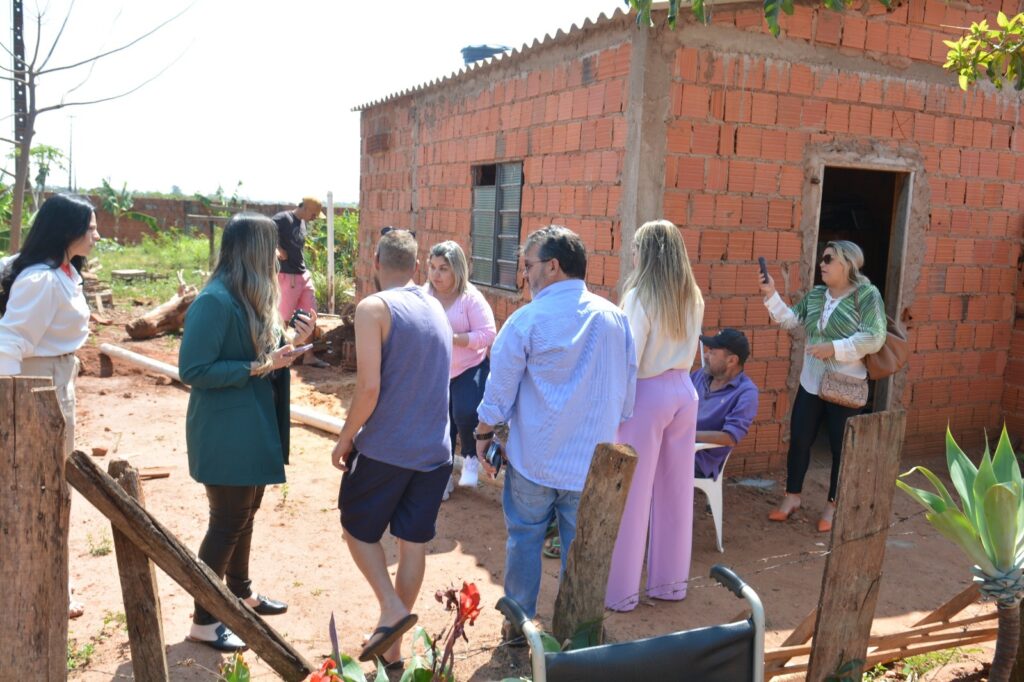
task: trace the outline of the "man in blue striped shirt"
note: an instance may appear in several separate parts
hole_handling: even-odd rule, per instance
[[[535,617],[541,576],[541,554],[546,530],[552,518],[557,520],[562,550],[562,572],[576,529],[577,509],[595,447],[600,442],[614,442],[619,423],[632,414],[637,366],[634,344],[626,315],[609,301],[586,290],[586,250],[580,237],[565,227],[552,225],[530,233],[523,249],[523,272],[533,300],[507,318],[491,349],[491,373],[478,411],[477,448],[483,467],[493,476],[494,472],[483,456],[493,436],[493,425],[506,421],[509,426],[503,505],[508,533],[504,585],[505,593],[519,603],[530,618]]]

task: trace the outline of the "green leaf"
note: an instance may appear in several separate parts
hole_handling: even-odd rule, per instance
[[[973,524],[989,557],[993,557],[985,515],[983,508],[983,502],[987,493],[997,482],[992,465],[992,461],[986,451],[982,456],[977,475],[974,482],[973,491]]]
[[[692,11],[696,19],[702,24],[707,25],[709,22],[705,7],[705,0],[693,0],[691,6]]]
[[[968,76],[961,73],[958,78],[959,85],[961,89],[965,91],[968,89],[969,81]]]
[[[1020,483],[999,483],[987,491],[983,503],[990,548],[989,554],[1000,573],[1005,573],[1014,568],[1018,535],[1017,510],[1020,504],[1021,494]]]
[[[1004,426],[998,441],[993,459],[993,469],[997,480],[1002,483],[1011,482],[1022,483],[1022,478],[1020,468],[1009,440],[1005,425]]]
[[[782,11],[788,15],[793,15],[794,11],[794,0],[782,0],[781,5]]]
[[[376,662],[375,681],[378,680],[384,681],[389,679],[387,670],[383,662],[380,657],[376,657]]]
[[[1005,14],[1000,10],[997,15],[997,23],[1000,27],[1006,29],[1009,25],[1009,20]]]
[[[676,26],[679,9],[679,4],[680,0],[669,0],[669,9],[667,19],[667,23],[670,29],[674,30]]]
[[[773,36],[778,37],[780,33],[779,18],[780,4],[780,0],[764,0],[763,4],[765,17],[770,31]]]
[[[974,481],[977,475],[977,469],[971,461],[957,444],[947,425],[946,440],[946,454],[947,464],[951,479],[960,497],[963,508],[964,514],[970,518],[974,517],[974,506],[973,489]]]
[[[954,509],[948,509],[941,514],[927,513],[926,518],[942,535],[956,544],[967,556],[971,562],[979,566],[987,573],[994,574],[996,570],[980,540],[978,532],[961,511]]]
[[[561,645],[553,636],[546,632],[540,632],[544,652],[553,653],[561,652]]]
[[[342,653],[341,656],[340,672],[345,682],[366,682],[365,676],[360,665],[357,661],[347,654]]]
[[[931,482],[941,499],[943,504],[943,508],[948,507],[958,507],[949,493],[943,482],[932,472],[927,467],[918,466],[913,468],[902,476],[910,475],[915,472],[919,472]],[[940,512],[944,509],[934,509],[934,511]]]
[[[928,511],[932,513],[941,513],[948,508],[940,497],[924,490],[910,486],[902,481],[896,481],[896,485],[910,496]]]

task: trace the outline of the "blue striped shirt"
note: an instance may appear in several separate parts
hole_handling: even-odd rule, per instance
[[[509,317],[498,334],[491,351],[491,372],[477,416],[486,424],[508,423],[510,432],[506,452],[510,464],[528,480],[547,487],[571,491],[582,491],[596,444],[615,441],[618,425],[633,413],[637,364],[633,339],[626,315],[609,301],[588,291],[581,279],[570,279],[548,285],[528,304]]]

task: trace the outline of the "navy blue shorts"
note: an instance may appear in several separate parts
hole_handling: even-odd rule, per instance
[[[350,470],[345,472],[342,479],[338,504],[341,514],[341,524],[344,530],[358,540],[368,543],[377,543],[389,526],[392,535],[407,542],[426,543],[436,535],[435,525],[443,494],[452,471],[452,464],[448,463],[431,471],[424,472],[407,469],[372,459],[359,453],[353,453],[350,459]]]

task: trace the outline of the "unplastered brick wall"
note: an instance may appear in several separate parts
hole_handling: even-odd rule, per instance
[[[625,105],[631,52],[623,20],[574,40],[538,48],[482,67],[444,84],[362,109],[363,152],[361,190],[359,296],[370,291],[370,263],[378,229],[389,224],[415,229],[422,254],[433,244],[452,238],[470,254],[473,166],[522,161],[524,180],[521,207],[521,243],[532,230],[551,223],[563,224],[581,234],[589,253],[587,283],[592,290],[612,298],[620,275],[619,209],[626,134]],[[520,293],[484,288],[499,323],[524,302]],[[425,276],[425,263],[421,265],[420,280]]]
[[[1013,327],[1020,253],[1024,136],[1018,120],[1019,98],[984,86],[963,94],[952,74],[940,71],[953,29],[994,14],[1001,4],[950,7],[941,2],[913,0],[888,14],[876,2],[841,14],[804,4],[782,22],[786,41],[803,49],[795,58],[765,47],[761,34],[745,42],[736,35],[765,33],[760,8],[715,11],[714,26],[732,26],[732,37],[699,48],[686,41],[675,50],[666,155],[664,205],[666,217],[681,226],[706,300],[705,330],[731,326],[747,330],[754,351],[746,371],[763,390],[757,421],[729,464],[738,472],[778,468],[785,460],[790,403],[799,373],[789,335],[770,324],[756,287],[756,256],[763,256],[790,275],[786,285],[792,301],[807,290],[808,233],[815,228],[817,205],[803,205],[815,167],[810,162],[817,150],[848,151],[854,167],[858,149],[873,157],[916,160],[923,192],[912,196],[911,212],[921,217],[921,243],[908,244],[903,301],[914,353],[896,404],[908,410],[906,454],[942,453],[942,436],[947,422],[960,439],[976,446],[986,428],[993,434],[1004,417],[1024,437],[1024,326]]]

